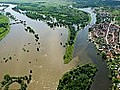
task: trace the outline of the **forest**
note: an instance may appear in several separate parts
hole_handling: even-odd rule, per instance
[[[77,2],[73,5],[76,7],[94,7],[103,6],[107,6],[119,8],[120,2],[120,1],[114,0],[68,0],[70,1]]]
[[[59,81],[59,84],[57,90],[89,90],[90,88],[90,86],[93,81],[93,76],[94,78],[96,71],[97,73],[97,68],[93,65],[89,63],[90,64],[86,64],[82,66],[77,66],[77,67],[73,69],[68,72],[67,71]]]

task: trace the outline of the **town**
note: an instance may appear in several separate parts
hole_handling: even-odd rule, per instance
[[[92,27],[93,29],[94,30],[90,32],[89,36],[92,41],[93,42],[95,43],[98,50],[100,51],[104,51],[106,54],[108,58],[115,58],[116,53],[117,54],[120,54],[120,27],[115,25],[116,24],[106,23],[101,23]]]
[[[112,81],[112,90],[120,90],[120,62],[119,64],[120,58],[120,28],[119,24],[116,23],[116,19],[114,18],[117,16],[112,16],[111,13],[108,12],[104,10],[105,11],[101,11],[101,9],[97,11],[97,20],[96,25],[92,26],[93,27],[89,29],[89,41],[90,41],[95,44],[96,47],[103,59],[105,59],[107,63],[108,68],[110,71],[110,75],[109,77]]]

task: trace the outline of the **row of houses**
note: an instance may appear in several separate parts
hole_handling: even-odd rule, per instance
[[[116,26],[115,24],[105,23],[102,23],[98,24],[92,27],[92,31],[90,32],[89,36],[92,42],[93,41],[95,43],[98,49],[99,50],[101,51],[102,50],[106,52],[107,57],[111,57],[110,58],[115,56],[115,54],[120,54],[120,27]]]

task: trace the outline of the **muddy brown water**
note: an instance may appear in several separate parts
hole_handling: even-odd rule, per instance
[[[59,80],[65,72],[69,71],[72,68],[79,64],[74,61],[73,60],[70,64],[66,65],[63,62],[63,56],[65,52],[65,48],[62,48],[64,47],[60,45],[60,42],[64,43],[66,42],[68,37],[68,33],[67,29],[63,27],[61,28],[55,28],[55,30],[51,29],[47,24],[41,21],[32,20],[28,18],[24,15],[20,14],[16,12],[11,9],[15,5],[10,5],[5,11],[5,12],[9,12],[17,18],[15,19],[26,21],[28,26],[32,27],[36,33],[38,33],[40,38],[39,43],[40,41],[40,45],[36,44],[35,40],[33,35],[29,33],[24,30],[24,26],[22,24],[18,24],[12,25],[9,34],[1,41],[0,42],[0,80],[2,80],[4,75],[7,74],[11,75],[12,76],[20,76],[29,75],[29,71],[31,70],[33,71],[32,76],[32,80],[28,88],[28,90],[56,90],[58,83]],[[8,61],[6,64],[3,59],[4,58],[10,58],[8,57],[12,57],[12,60],[8,60]],[[39,52],[36,50],[38,46],[39,48],[40,46],[40,50]],[[26,50],[29,50],[29,52],[25,52],[24,53],[23,48]],[[14,85],[13,84],[10,88],[12,89]],[[15,21],[11,20],[11,23]],[[61,35],[62,32],[62,37]],[[29,45],[27,44],[30,43]]]
[[[74,55],[74,57],[72,61],[68,64],[67,65],[63,64],[63,56],[65,52],[65,48],[63,48],[60,44],[61,41],[64,45],[67,40],[68,36],[68,32],[66,28],[63,27],[59,28],[55,28],[55,30],[51,29],[47,24],[41,21],[32,20],[32,19],[26,17],[26,16],[16,12],[11,9],[11,8],[15,6],[10,4],[10,8],[9,6],[5,11],[5,12],[9,12],[17,18],[15,19],[26,21],[27,25],[33,28],[36,33],[38,33],[38,34],[40,38],[39,43],[40,41],[40,45],[37,44],[34,39],[34,36],[24,30],[24,25],[20,24],[11,25],[11,28],[9,33],[4,39],[0,41],[0,80],[2,80],[4,75],[8,74],[12,76],[19,76],[30,75],[29,71],[32,70],[32,80],[28,87],[28,90],[56,90],[59,80],[62,76],[63,74],[79,64],[84,64],[90,62],[97,64],[97,66],[102,68],[100,72],[98,72],[95,78],[95,81],[92,86],[94,88],[90,90],[107,90],[109,89],[104,89],[109,87],[109,83],[106,84],[106,87],[99,82],[100,81],[104,82],[107,78],[107,74],[106,67],[105,63],[100,57],[96,55],[96,51],[93,45],[89,45],[87,41],[88,29],[96,21],[92,20],[90,24],[90,25],[85,28],[85,29],[80,31],[78,34],[75,46]],[[8,60],[6,64],[3,59],[4,58],[8,58],[12,56],[12,60]],[[18,87],[18,85],[11,85],[10,88],[11,89]],[[104,71],[105,78],[102,78],[101,74],[98,73],[103,73]],[[36,51],[37,47],[40,47],[40,52]],[[23,52],[23,47],[25,50],[29,50],[29,52]],[[90,14],[94,16],[91,17],[95,19],[94,14]],[[104,88],[99,89],[98,88],[98,87],[102,87],[104,86]],[[102,67],[101,65],[102,61],[104,63]],[[12,19],[10,23],[14,22]],[[98,61],[95,60],[99,57]],[[91,53],[91,49],[93,53]],[[61,35],[62,32],[62,37]]]

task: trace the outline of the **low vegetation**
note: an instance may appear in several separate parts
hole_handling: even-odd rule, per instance
[[[9,25],[9,18],[1,14],[0,15],[0,40],[1,40],[8,34],[10,26]]]
[[[110,8],[108,10],[111,14],[114,19],[115,17],[115,23],[119,25],[120,27],[120,9]]]
[[[59,84],[57,88],[57,90],[89,90],[91,85],[93,81],[93,76],[94,78],[96,71],[97,73],[97,69],[94,65],[90,64],[86,64],[82,66],[77,66],[76,68],[71,70],[63,75],[63,77],[59,80]]]
[[[39,0],[0,0],[0,2],[9,3],[15,4],[24,3],[36,3],[43,4],[47,6],[53,6],[66,5],[70,5],[74,2],[71,2],[67,0],[41,0],[43,1]]]

